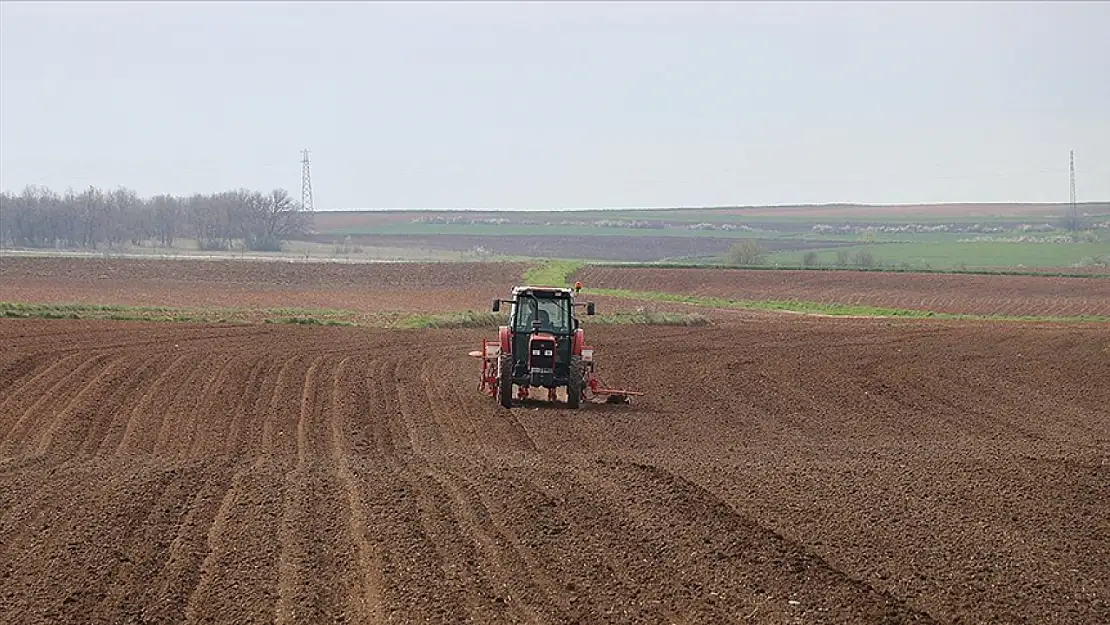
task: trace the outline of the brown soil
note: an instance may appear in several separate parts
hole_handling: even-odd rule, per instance
[[[528,265],[521,263],[443,263],[436,262],[334,263],[224,260],[160,259],[108,259],[44,257],[5,257],[0,264],[0,279],[33,278],[80,281],[125,280],[138,284],[150,282],[201,283],[208,285],[260,286],[342,287],[371,290],[420,291],[431,289],[463,288],[515,282]]]
[[[1110,328],[1074,326],[883,322],[789,317],[740,320],[709,329],[608,327],[590,330],[606,382],[649,392],[631,406],[588,405],[577,412],[530,406],[506,411],[476,391],[477,363],[466,355],[484,334],[471,331],[390,332],[347,328],[235,327],[0,319],[0,621],[19,623],[257,622],[848,623],[1110,623]]]
[[[930,310],[951,313],[1021,315],[1110,315],[1110,279],[1030,276],[829,271],[794,271],[588,267],[574,276],[588,287],[656,291],[744,300],[796,300],[893,308]]]
[[[507,263],[303,263],[235,261],[32,258],[5,258],[0,264],[0,301],[142,306],[197,307],[329,308],[359,311],[428,313],[465,310],[486,311],[493,297],[506,296],[511,286],[518,283],[527,265]]]

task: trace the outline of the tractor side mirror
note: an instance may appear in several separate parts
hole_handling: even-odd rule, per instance
[[[499,312],[500,310],[500,305],[501,303],[499,299],[494,299],[492,303],[492,311],[495,312]]]
[[[588,302],[587,305],[587,316],[591,316],[595,315],[595,303],[593,302]]]

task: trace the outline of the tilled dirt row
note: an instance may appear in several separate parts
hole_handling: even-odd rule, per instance
[[[1110,621],[1110,520],[1110,332],[1104,327],[921,323],[752,318],[708,328],[600,328],[591,331],[606,382],[649,392],[632,406],[589,405],[576,412],[528,405],[506,411],[476,392],[476,362],[465,355],[483,335],[469,330],[396,332],[279,326],[233,327],[25,320],[0,320],[0,621],[8,623],[111,622],[543,622],[1096,623]]]
[[[488,311],[492,296],[503,295],[520,280],[527,265],[508,263],[313,263],[224,260],[92,259],[9,257],[0,260],[0,301],[170,307],[338,309],[365,312],[431,313],[471,310]]]
[[[957,314],[1047,316],[1110,315],[1110,279],[1094,277],[1088,278],[1037,276],[908,273],[813,270],[808,271],[730,270],[687,268],[650,269],[646,268],[586,267],[574,276],[588,287],[624,289],[639,291],[657,291],[741,300],[799,300],[826,303],[926,310]]]
[[[85,281],[122,280],[134,285],[156,284],[161,281],[242,286],[356,287],[369,290],[416,291],[496,285],[515,282],[528,265],[521,263],[465,263],[415,262],[348,263],[339,262],[315,263],[237,260],[168,259],[29,257],[5,257],[0,264],[0,279],[11,280],[26,278]]]

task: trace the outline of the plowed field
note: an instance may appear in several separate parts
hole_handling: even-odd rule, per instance
[[[391,311],[421,313],[466,310],[487,310],[492,297],[505,296],[512,285],[517,284],[528,265],[505,263],[314,263],[220,260],[163,260],[40,258],[7,257],[0,259],[0,301],[113,305],[188,307],[272,307],[325,308],[365,311]]]
[[[528,406],[506,411],[476,392],[476,363],[465,355],[483,335],[472,331],[390,331],[282,326],[204,326],[0,319],[0,621],[7,623],[271,622],[820,623],[1107,623],[1110,611],[1110,331],[1106,327],[915,323],[765,317],[705,329],[608,327],[591,330],[605,381],[650,393],[631,406],[588,405],[575,412]]]
[[[1110,279],[1033,276],[866,272],[846,271],[795,271],[586,267],[575,276],[589,287],[655,291],[746,300],[796,300],[904,309],[917,309],[958,314],[988,314],[1024,316],[1047,316],[1110,315]]]

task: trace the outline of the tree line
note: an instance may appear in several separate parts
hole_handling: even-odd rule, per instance
[[[144,199],[133,190],[123,187],[106,192],[93,186],[79,193],[72,190],[59,194],[45,187],[27,186],[21,194],[0,192],[0,244],[7,247],[88,249],[109,248],[125,245],[172,247],[182,239],[194,239],[202,250],[228,250],[238,247],[254,251],[280,251],[282,243],[311,232],[313,215],[292,199],[286,190],[278,189],[266,193],[244,189],[180,197],[163,194]]]

